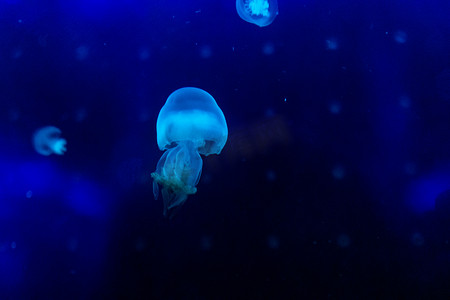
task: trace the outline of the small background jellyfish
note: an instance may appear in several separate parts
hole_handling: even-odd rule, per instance
[[[270,25],[278,14],[278,9],[277,0],[236,0],[236,8],[239,16],[244,20],[248,22],[262,27]]]
[[[47,126],[42,128],[41,128],[36,131],[33,136],[33,144],[35,149],[39,154],[47,156],[53,153],[59,155],[63,155],[66,150],[66,140],[60,137],[61,135],[61,130],[53,126]]]
[[[212,96],[200,88],[186,87],[177,90],[170,95],[159,113],[157,121],[157,142],[161,151],[167,150],[160,159],[155,172],[150,175],[154,178],[153,191],[156,200],[159,194],[159,185],[162,186],[162,195],[164,203],[164,215],[172,217],[176,211],[186,200],[188,195],[196,193],[196,186],[200,178],[203,163],[200,155],[219,154],[226,143],[228,132],[226,121],[223,113]]]

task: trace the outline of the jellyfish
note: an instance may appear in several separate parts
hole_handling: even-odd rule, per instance
[[[200,155],[219,154],[227,141],[228,130],[225,118],[223,113],[212,96],[202,89],[191,87],[185,87],[174,91],[169,97],[159,113],[156,126],[157,134],[157,143],[160,150],[165,151],[157,164],[156,171],[151,174],[153,180],[153,192],[156,200],[159,194],[159,184],[162,188],[161,192],[164,204],[164,216],[172,217],[177,210],[184,204],[188,196],[196,193],[198,184],[201,174],[203,161]]]
[[[244,20],[248,22],[262,27],[270,25],[278,14],[278,9],[277,0],[236,0],[236,8],[239,16]]]
[[[33,144],[35,149],[38,153],[42,155],[47,156],[53,153],[59,155],[63,155],[66,150],[66,139],[60,138],[61,130],[55,127],[51,126],[47,126],[42,128],[41,128],[36,131],[33,136]]]

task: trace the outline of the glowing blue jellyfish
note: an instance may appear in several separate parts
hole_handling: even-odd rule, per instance
[[[236,0],[236,8],[239,16],[244,20],[248,22],[262,27],[270,25],[278,14],[278,9],[277,0]]]
[[[155,200],[159,194],[159,185],[162,186],[162,194],[164,205],[164,215],[172,216],[176,211],[186,200],[188,195],[196,193],[196,186],[200,178],[202,167],[202,160],[200,155],[219,154],[226,143],[228,132],[226,121],[223,113],[212,96],[201,88],[187,87],[174,91],[169,97],[159,113],[157,121],[157,142],[161,151],[167,150],[162,156],[157,164],[156,171],[150,175],[154,178],[153,189]]]
[[[60,138],[61,130],[55,127],[51,126],[47,126],[37,130],[34,134],[33,139],[33,144],[35,149],[39,154],[47,156],[53,153],[59,155],[63,155],[66,150],[66,139]]]

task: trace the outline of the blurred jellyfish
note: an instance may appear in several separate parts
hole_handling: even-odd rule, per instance
[[[267,55],[271,55],[275,52],[275,48],[273,43],[269,42],[267,42],[267,43],[263,45],[262,50],[263,54]]]
[[[267,181],[268,181],[272,182],[276,180],[277,177],[275,172],[272,170],[268,170],[266,173],[266,177]]]
[[[402,44],[406,43],[407,39],[407,34],[403,31],[399,30],[394,33],[394,39],[397,43]]]
[[[271,249],[278,249],[280,245],[280,241],[279,240],[276,236],[272,235],[269,235],[267,238],[267,246]]]
[[[74,51],[76,52],[76,56],[77,60],[81,61],[86,59],[89,53],[89,51],[88,47],[84,46],[80,46]]]
[[[338,48],[338,43],[336,39],[332,38],[330,39],[328,39],[325,41],[326,45],[326,49],[329,50],[337,50]]]
[[[200,178],[203,163],[200,155],[219,154],[227,141],[228,133],[227,125],[223,113],[212,96],[202,89],[190,87],[175,90],[169,97],[159,113],[157,121],[157,142],[161,151],[167,150],[162,156],[157,165],[156,171],[150,175],[154,178],[153,191],[156,199],[159,194],[159,185],[162,186],[162,194],[164,205],[164,215],[171,217],[186,200],[188,195],[197,193],[196,186]]]
[[[212,55],[212,50],[210,46],[206,45],[205,45],[200,48],[200,56],[205,59],[207,59],[211,57]]]
[[[334,178],[339,180],[343,179],[345,175],[345,171],[344,167],[340,165],[336,165],[332,170],[332,174]]]
[[[439,195],[443,192],[450,189],[450,175],[447,170],[443,171],[437,169],[428,174],[423,174],[410,183],[408,188],[406,191],[406,203],[412,208],[414,212],[419,213],[423,213],[428,211],[432,211],[436,209],[436,200]]]
[[[33,136],[33,144],[35,149],[39,154],[47,156],[53,153],[59,155],[63,155],[66,150],[66,139],[60,138],[61,132],[58,128],[51,126],[47,126],[42,128],[41,128],[36,131]]]
[[[239,16],[244,20],[248,22],[262,27],[270,25],[278,14],[278,9],[277,0],[236,0],[236,8]]]

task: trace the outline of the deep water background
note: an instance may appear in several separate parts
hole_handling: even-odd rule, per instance
[[[0,0],[0,299],[394,299],[409,298],[445,299],[450,296],[450,1],[368,1],[278,0],[279,14],[271,25],[261,28],[239,19],[233,0],[35,1]],[[220,156],[207,156],[198,189],[171,221],[162,216],[163,202],[153,200],[151,175],[162,153],[156,145],[156,118],[169,94],[183,86],[196,86],[211,93],[225,114],[229,129],[229,139]],[[68,143],[65,156],[39,156],[30,143],[34,130],[47,125],[59,127]]]

